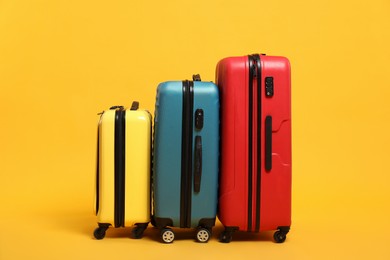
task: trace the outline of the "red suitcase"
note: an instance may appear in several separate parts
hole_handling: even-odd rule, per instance
[[[281,57],[261,55],[250,55],[248,56],[225,58],[218,63],[216,71],[216,81],[220,90],[221,106],[221,162],[220,187],[218,217],[225,228],[220,237],[220,242],[230,242],[234,231],[258,232],[275,229],[274,238],[277,243],[284,242],[291,225],[291,93],[290,65],[288,59]]]

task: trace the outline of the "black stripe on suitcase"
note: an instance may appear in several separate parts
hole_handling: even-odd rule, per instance
[[[100,122],[99,123],[97,133],[97,153],[96,177],[96,189],[95,214],[98,215],[100,202],[99,203],[100,197],[99,199],[100,188],[99,171],[100,173],[99,168],[100,162],[99,164],[100,154]],[[100,117],[100,121],[101,121],[102,114]]]
[[[260,212],[261,190],[261,125],[262,121],[261,119],[262,111],[261,107],[262,103],[261,94],[262,93],[261,88],[262,79],[261,66],[261,62],[260,57],[257,53],[254,57],[256,62],[257,76],[257,172],[256,195],[256,214],[255,231],[259,233],[260,225]]]
[[[252,157],[253,156],[252,149],[253,149],[252,144],[253,120],[252,122],[253,116],[253,80],[255,71],[253,70],[253,66],[254,60],[252,56],[248,55],[249,74],[248,91],[248,100],[249,98],[248,105],[248,206],[247,204],[248,210],[248,219],[247,230],[249,233],[252,229],[252,181],[253,177],[252,168],[252,162],[253,164]]]
[[[124,226],[124,214],[125,200],[124,196],[125,192],[125,130],[126,132],[125,123],[125,110],[122,108],[115,110],[115,139],[114,143],[115,155],[115,188],[115,206],[114,223],[115,227],[120,227]]]
[[[249,72],[248,93],[249,102],[248,103],[248,220],[247,231],[252,232],[252,224],[253,220],[252,216],[253,212],[253,192],[256,193],[255,226],[255,231],[258,232],[260,228],[260,212],[261,190],[261,116],[262,111],[261,108],[261,64],[259,54],[248,55]],[[255,88],[253,83],[255,78],[257,79],[257,96],[255,96],[257,100],[257,122],[253,122],[254,98],[254,93]],[[256,132],[257,140],[257,158],[253,158],[253,124],[257,125],[257,134]],[[254,177],[253,160],[257,160],[256,179],[256,190],[253,191],[253,179]]]
[[[193,137],[192,133],[193,127],[193,101],[194,97],[193,88],[193,81],[184,80],[182,84],[183,98],[182,121],[182,146],[181,169],[181,191],[180,214],[180,227],[183,228],[191,227],[191,208],[192,186],[192,141]]]

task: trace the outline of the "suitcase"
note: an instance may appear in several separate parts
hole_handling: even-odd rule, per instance
[[[97,167],[96,183],[95,208],[99,227],[94,230],[94,237],[97,239],[103,239],[107,229],[111,226],[117,228],[135,226],[132,230],[132,236],[135,238],[140,238],[149,223],[151,214],[150,208],[151,204],[150,199],[151,133],[151,116],[149,112],[145,110],[138,110],[138,102],[133,102],[131,109],[125,109],[121,106],[115,106],[101,113],[98,128]]]
[[[220,90],[221,100],[221,161],[220,184],[218,217],[225,228],[220,237],[220,242],[230,242],[234,231],[258,232],[275,229],[274,238],[276,242],[284,242],[291,226],[291,103],[290,90],[291,86],[289,61],[283,57],[260,55],[249,55],[249,56],[225,58],[218,63],[216,70],[216,82]]]
[[[211,82],[202,82],[199,75],[195,75],[192,81],[172,81],[159,84],[157,89],[155,113],[153,157],[153,224],[161,230],[160,234],[163,242],[168,243],[173,242],[175,235],[171,227],[188,228],[197,228],[196,239],[200,242],[207,242],[211,235],[212,228],[215,224],[217,206],[219,139],[219,95],[217,86]]]

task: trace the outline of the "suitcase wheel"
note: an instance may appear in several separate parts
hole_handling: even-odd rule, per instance
[[[276,231],[274,234],[274,239],[276,243],[283,243],[286,239],[286,235],[287,235],[286,233],[279,230],[280,231]]]
[[[107,228],[101,227],[99,227],[95,229],[94,232],[94,237],[99,240],[103,239],[105,237],[106,231]]]
[[[222,231],[219,237],[219,241],[223,243],[230,243],[232,239],[232,232],[224,230],[223,233]]]
[[[157,227],[157,226],[154,216],[151,217],[151,222],[150,222],[153,227]]]
[[[207,243],[211,236],[211,231],[206,228],[201,227],[197,229],[196,238],[197,241],[201,243]]]
[[[172,229],[168,228],[163,228],[161,231],[161,238],[164,243],[172,243],[174,241],[175,235]]]
[[[132,238],[138,239],[142,238],[143,234],[144,230],[145,232],[146,227],[137,225],[138,226],[136,226],[131,230],[131,234]]]

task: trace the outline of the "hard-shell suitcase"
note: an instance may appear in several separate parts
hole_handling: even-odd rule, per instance
[[[96,183],[95,208],[99,227],[94,232],[95,239],[100,239],[104,238],[107,228],[111,226],[117,228],[135,226],[132,231],[133,237],[140,238],[149,223],[151,214],[150,189],[151,139],[151,116],[149,112],[145,110],[138,110],[138,102],[133,102],[131,109],[125,109],[121,106],[115,106],[101,113],[98,128],[97,168]]]
[[[218,217],[225,228],[220,237],[221,242],[230,242],[234,231],[258,232],[268,230],[277,230],[274,234],[275,242],[284,242],[291,226],[291,111],[290,90],[291,86],[289,61],[283,57],[260,55],[249,55],[249,56],[225,58],[218,63],[216,71],[216,81],[220,90],[221,100],[221,169]]]
[[[200,242],[207,242],[211,235],[211,230],[215,223],[217,206],[219,139],[219,95],[217,86],[213,83],[200,81],[199,75],[194,75],[194,81],[173,81],[161,83],[157,89],[154,131],[153,162],[153,194],[154,216],[152,221],[161,231],[161,238],[164,243],[171,243],[174,239],[174,231],[169,227],[192,228],[197,228],[196,238]]]

